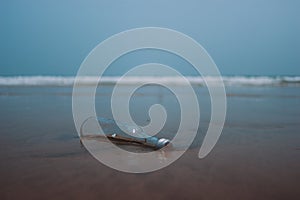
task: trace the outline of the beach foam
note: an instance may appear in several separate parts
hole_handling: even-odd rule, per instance
[[[267,76],[222,76],[225,86],[300,86],[300,76],[279,76],[275,77]],[[5,77],[1,76],[0,79],[0,86],[72,86],[75,80],[75,77],[69,76],[23,76]],[[122,84],[133,84],[151,82],[158,82],[158,80],[161,82],[174,84],[179,85],[183,83],[182,79],[178,77],[158,77],[146,76],[142,78],[140,77],[127,77],[123,80]],[[97,82],[99,77],[91,76],[80,76],[82,77],[77,77],[80,84],[85,85],[89,85]],[[101,83],[106,84],[115,84],[121,78],[116,76],[106,76],[101,78]],[[187,76],[188,81],[192,84],[205,85],[204,79],[199,76]],[[215,77],[206,77],[208,81],[213,83],[219,80]]]

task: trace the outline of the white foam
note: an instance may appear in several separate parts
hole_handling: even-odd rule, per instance
[[[288,76],[279,77],[259,76],[252,77],[240,76],[224,76],[222,78],[226,86],[278,86],[293,85],[300,86],[300,76],[294,76],[296,77]],[[75,77],[57,76],[17,76],[15,77],[0,77],[0,86],[72,86],[75,80]],[[121,82],[124,84],[132,84],[152,82],[159,82],[157,81],[168,83],[177,84],[179,85],[183,83],[182,79],[177,77],[160,77],[146,76],[144,77],[127,77]],[[90,76],[83,76],[78,78],[79,83],[83,85],[89,85],[98,82],[98,77]],[[205,85],[205,82],[203,78],[199,76],[190,76],[185,78],[192,84]],[[101,78],[101,83],[108,84],[113,84],[119,81],[120,77],[110,76],[106,76]],[[220,80],[215,77],[206,77],[206,80],[212,83],[216,82]]]

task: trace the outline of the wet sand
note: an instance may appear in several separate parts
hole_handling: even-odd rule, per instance
[[[227,120],[221,137],[213,151],[206,157],[200,160],[197,156],[199,148],[209,122],[209,100],[205,99],[207,95],[203,88],[197,88],[200,99],[201,115],[199,134],[193,146],[178,160],[166,168],[155,172],[143,174],[131,174],[119,172],[102,164],[92,157],[80,143],[79,139],[74,126],[71,109],[71,88],[22,88],[1,88],[0,101],[1,105],[0,164],[0,199],[131,199],[297,199],[300,194],[299,188],[300,178],[300,136],[299,132],[300,106],[299,88],[245,88],[228,88],[228,109]],[[147,122],[147,115],[143,114],[147,107],[140,102],[151,104],[156,101],[169,106],[170,112],[176,112],[176,101],[172,101],[169,94],[156,88],[149,88],[145,91],[140,91],[133,101],[133,115],[143,123]],[[103,110],[110,96],[100,92],[97,97],[100,109],[107,118],[111,114]],[[165,128],[166,133],[172,133],[177,126],[177,119],[174,115]]]

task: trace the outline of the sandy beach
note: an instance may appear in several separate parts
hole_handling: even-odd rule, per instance
[[[198,152],[209,122],[209,99],[205,87],[194,87],[199,99],[201,111],[201,119],[197,137],[190,149],[179,159],[168,167],[155,172],[143,174],[131,174],[119,172],[104,165],[93,158],[81,143],[73,123],[71,104],[72,87],[0,87],[1,118],[0,150],[0,199],[6,199],[42,199],[112,199],[116,198],[129,199],[296,199],[300,194],[298,188],[300,175],[299,122],[300,104],[299,87],[227,87],[228,112],[224,129],[220,139],[211,153],[202,160],[197,157]],[[177,127],[178,115],[177,101],[168,91],[157,86],[149,86],[139,90],[132,99],[131,114],[141,125],[147,123],[147,112],[148,106],[154,103],[160,103],[165,106],[168,113],[168,120],[164,128],[165,136],[172,136]],[[112,86],[106,86],[97,92],[97,112],[106,117],[110,117],[109,110],[106,105],[109,101]]]

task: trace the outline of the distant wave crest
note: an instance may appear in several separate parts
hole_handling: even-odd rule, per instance
[[[283,76],[279,77],[261,76],[222,76],[225,86],[300,86],[300,76]],[[0,86],[73,86],[76,77],[54,76],[18,76],[16,77],[0,77]],[[121,82],[124,84],[130,84],[145,83],[150,81],[155,82],[159,80],[163,82],[179,85],[183,83],[181,78],[175,77],[156,77],[146,76],[142,78],[140,77],[127,77]],[[81,77],[77,77],[80,84],[85,85],[90,85],[95,83],[98,81],[98,77],[90,76],[83,76]],[[205,82],[203,78],[199,76],[189,76],[185,78],[187,78],[191,84],[200,85],[205,85]],[[101,78],[101,83],[106,84],[115,84],[121,77],[110,76],[106,76]],[[206,77],[206,80],[213,83],[218,81],[216,77]]]

